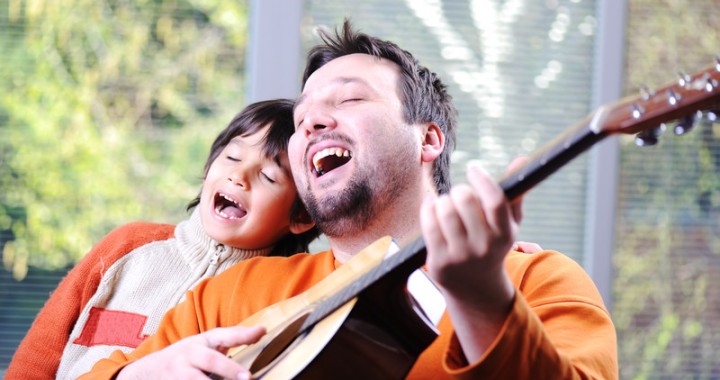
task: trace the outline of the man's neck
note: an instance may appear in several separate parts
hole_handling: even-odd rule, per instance
[[[420,233],[419,218],[419,209],[421,201],[417,201],[415,204],[407,202],[403,205],[399,205],[393,209],[387,209],[369,224],[363,228],[359,228],[352,232],[348,236],[338,237],[328,237],[329,242],[336,260],[342,263],[344,263],[363,249],[382,237],[391,236],[401,248],[418,237]]]

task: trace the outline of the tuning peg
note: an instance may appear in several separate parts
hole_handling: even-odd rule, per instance
[[[676,105],[681,99],[681,95],[677,93],[671,89],[668,89],[667,92],[668,102],[672,105]]]
[[[704,112],[698,111],[697,119],[696,124],[699,123],[702,128],[708,128],[708,127],[712,128],[712,125],[720,123],[720,110],[716,109],[705,111]]]
[[[680,87],[684,87],[690,82],[691,78],[689,75],[682,71],[678,71],[677,73],[678,77],[678,84]]]
[[[632,107],[632,116],[636,119],[640,119],[645,112],[645,109],[641,106],[636,103],[633,103],[631,107]]]
[[[715,58],[715,65],[716,71],[720,72],[720,55],[716,55]]]
[[[711,110],[704,113],[704,120],[705,120],[712,123],[718,123],[720,122],[719,117],[720,119],[720,110]]]
[[[647,85],[643,84],[639,87],[641,98],[644,100],[649,100],[654,94],[654,93]]]
[[[711,92],[715,90],[718,86],[718,82],[714,79],[707,77],[709,78],[706,78],[704,87],[707,92]]]
[[[694,128],[697,117],[695,113],[684,117],[676,124],[673,130],[674,134],[679,136],[685,134]]]
[[[647,129],[642,131],[636,135],[635,140],[636,145],[641,147],[648,146],[652,146],[657,144],[659,140],[659,137],[663,134],[666,127],[664,123],[659,126],[655,128]]]

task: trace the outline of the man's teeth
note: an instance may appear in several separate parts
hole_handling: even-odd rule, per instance
[[[346,150],[342,148],[337,147],[335,148],[327,148],[320,151],[316,153],[313,157],[313,164],[316,171],[320,174],[324,173],[322,165],[320,161],[325,158],[329,156],[334,155],[338,157],[351,157],[350,151]]]

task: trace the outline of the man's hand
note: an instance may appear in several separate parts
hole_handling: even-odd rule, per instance
[[[482,308],[503,304],[508,305],[513,298],[514,290],[504,270],[504,260],[506,255],[513,246],[518,225],[519,216],[515,211],[515,207],[508,202],[499,186],[488,174],[478,167],[473,167],[468,170],[468,185],[459,185],[452,188],[450,193],[426,201],[421,212],[421,224],[428,250],[427,265],[430,274],[450,296]]]
[[[483,170],[477,167],[468,168],[467,176],[469,184],[456,186],[448,194],[426,200],[421,210],[421,225],[427,248],[427,267],[430,275],[444,291],[448,310],[464,353],[470,363],[479,359],[495,339],[505,320],[514,300],[515,288],[504,268],[505,257],[514,244],[516,235],[522,215],[520,198],[510,204],[497,182]],[[514,167],[522,161],[514,161]]]
[[[159,351],[146,356],[126,366],[117,376],[117,380],[130,379],[199,379],[208,380],[207,372],[231,379],[245,380],[250,378],[250,372],[224,354],[228,348],[244,344],[255,343],[265,332],[264,327],[237,327],[218,328],[190,337],[181,340]]]

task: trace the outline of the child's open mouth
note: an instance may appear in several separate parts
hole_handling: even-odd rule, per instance
[[[225,218],[230,219],[239,219],[243,217],[247,214],[247,210],[237,201],[225,194],[219,192],[215,194],[214,201],[214,209],[217,214]]]

